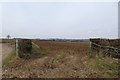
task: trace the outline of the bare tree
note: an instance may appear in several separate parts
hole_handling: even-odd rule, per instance
[[[10,35],[7,35],[7,38],[10,39]]]

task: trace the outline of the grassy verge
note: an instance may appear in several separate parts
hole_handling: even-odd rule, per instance
[[[120,67],[119,68],[120,64],[117,59],[109,58],[108,57],[104,58],[94,57],[96,58],[89,58],[88,63],[87,61],[88,64],[91,68],[92,69],[95,71],[96,71],[102,76],[108,78],[113,78],[118,77],[119,73],[118,75],[118,71]]]
[[[6,58],[2,61],[2,65],[8,67],[12,65],[16,60],[17,59],[19,58],[17,56],[16,58],[16,53],[14,49],[7,57],[8,58]],[[36,58],[41,56],[42,55],[43,55],[40,50],[42,49],[40,49],[34,45],[32,47],[32,55],[31,53],[30,58]]]
[[[0,39],[0,42],[5,43],[10,43],[15,41],[15,39]]]
[[[13,50],[7,57],[7,58],[3,60],[2,65],[7,66],[9,66],[13,64],[16,59],[16,57],[15,50]]]

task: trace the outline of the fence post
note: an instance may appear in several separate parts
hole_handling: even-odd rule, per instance
[[[89,50],[89,55],[91,58],[92,51],[91,40],[90,43],[90,50],[89,48],[90,52]]]
[[[16,57],[18,57],[18,39],[15,39],[15,45]]]

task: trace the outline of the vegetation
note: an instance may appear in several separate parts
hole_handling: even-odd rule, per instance
[[[7,35],[7,38],[10,39],[12,37],[9,35]]]
[[[119,65],[120,67],[120,62],[119,64],[118,59],[116,59],[108,57],[100,58],[102,57],[93,57],[95,58],[91,57],[93,58],[88,58],[87,60],[87,64],[90,65],[88,66],[92,68],[90,69],[94,69],[93,70],[98,72],[96,73],[100,73],[98,74],[102,76],[100,77],[109,78],[118,78],[119,77],[119,73],[118,73],[120,69]]]
[[[45,41],[33,40],[32,47],[32,52],[31,56],[27,59],[17,58],[17,60],[12,56],[7,59],[4,63],[8,65],[12,63],[13,64],[11,68],[10,66],[3,68],[8,71],[4,73],[4,77],[8,77],[8,75],[12,77],[25,78],[31,78],[29,77],[36,78],[64,78],[62,77],[71,78],[99,78],[116,78],[119,76],[118,71],[118,70],[120,67],[120,63],[118,63],[118,59],[116,59],[109,57],[93,57],[91,58],[88,56],[90,47],[89,44],[89,42],[68,42],[50,41]]]
[[[31,40],[27,39],[22,39],[18,40],[18,56],[21,58],[25,58],[29,57],[30,53],[31,55],[32,49],[32,44]]]
[[[5,43],[10,43],[15,42],[15,39],[1,39],[0,42]]]
[[[16,54],[14,49],[8,56],[7,58],[3,60],[2,65],[9,67],[10,66],[16,61]]]

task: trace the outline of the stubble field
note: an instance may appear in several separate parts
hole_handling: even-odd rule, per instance
[[[24,78],[31,78],[29,77],[36,78],[85,78],[110,77],[118,77],[117,70],[118,72],[118,61],[115,59],[110,58],[106,58],[98,59],[100,58],[89,59],[89,55],[90,43],[88,42],[68,42],[50,41],[43,41],[33,40],[33,54],[32,58],[28,59],[24,59],[18,58],[13,62],[9,65],[3,67],[3,78],[7,77]],[[110,66],[110,68],[108,67],[102,66],[105,64]],[[111,59],[111,63],[109,62]],[[103,70],[105,71],[101,71],[101,69]],[[112,66],[115,65],[116,63],[116,66]],[[103,62],[104,60],[104,64]],[[105,68],[107,67],[107,69]],[[98,66],[95,66],[96,65]],[[113,68],[115,69],[112,69]],[[110,69],[112,70],[109,70]],[[109,71],[111,72],[108,72]]]

